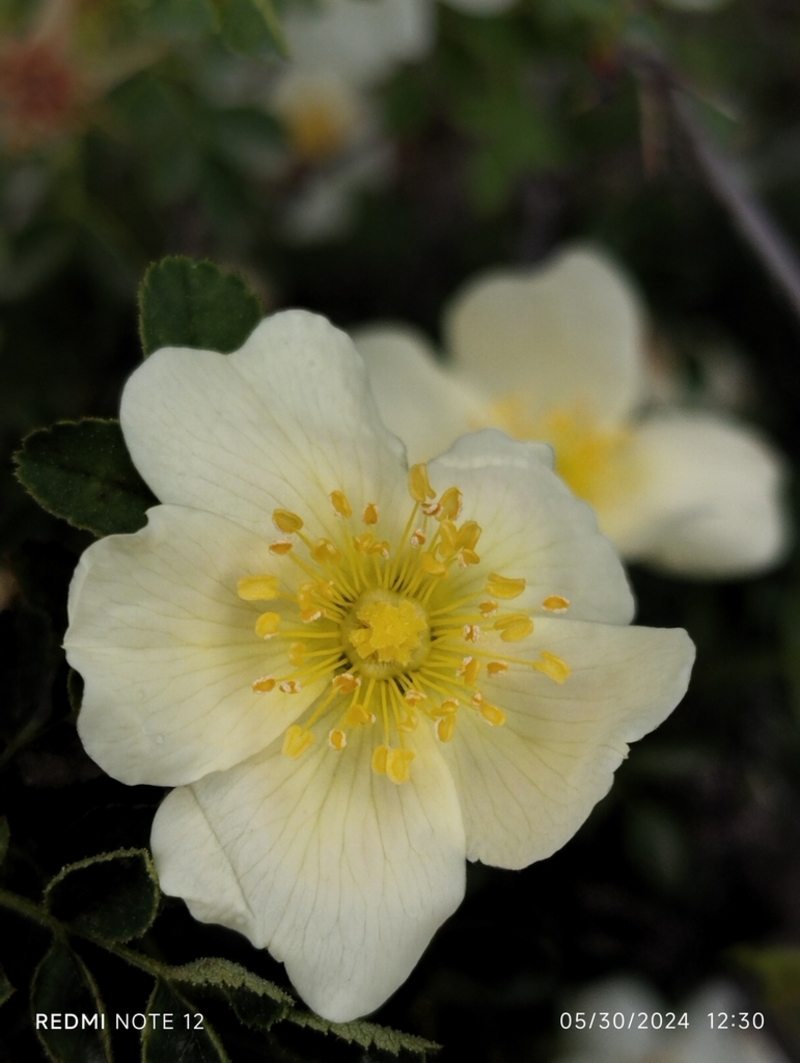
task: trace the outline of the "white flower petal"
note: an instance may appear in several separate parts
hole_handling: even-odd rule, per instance
[[[375,1009],[405,980],[439,925],[455,910],[464,894],[464,833],[453,782],[426,728],[413,735],[416,752],[411,781],[399,786],[369,769],[373,743],[371,729],[356,729],[346,750],[336,754],[321,739],[298,760],[288,760],[276,746],[243,764],[169,795],[155,818],[151,844],[164,892],[184,897],[193,915],[201,921],[220,922],[244,932],[256,947],[267,947],[285,966],[300,995],[318,1013],[334,1021],[347,1021]]]
[[[371,386],[383,423],[406,444],[410,463],[426,461],[448,448],[457,438],[485,421],[485,406],[466,384],[438,364],[432,349],[423,336],[409,326],[386,326],[363,327],[353,334],[353,339],[367,366]]]
[[[434,22],[434,5],[427,0],[328,0],[323,7],[313,9],[294,6],[287,11],[284,20],[284,28],[292,59],[299,64],[320,69],[331,69],[356,85],[367,85],[389,75],[398,63],[422,58],[433,46]]]
[[[513,441],[500,431],[488,429],[461,437],[449,452],[429,464],[429,474],[433,487],[441,491],[454,484],[465,496],[461,520],[475,519],[483,530],[476,549],[486,564],[448,577],[459,582],[459,592],[476,591],[489,572],[528,580],[524,594],[513,601],[514,609],[541,612],[542,601],[556,594],[569,600],[569,618],[627,625],[633,617],[634,604],[624,570],[610,542],[598,532],[596,518],[590,507],[576,499],[552,470],[552,451],[546,445]]]
[[[695,649],[684,631],[600,625],[559,619],[540,618],[530,639],[512,645],[487,637],[481,647],[501,658],[511,650],[516,658],[537,657],[544,650],[566,661],[572,672],[561,686],[528,666],[513,664],[502,678],[480,683],[485,698],[506,712],[506,725],[490,728],[474,713],[459,711],[455,738],[442,748],[455,776],[467,832],[468,858],[501,867],[520,868],[551,855],[571,838],[612,784],[613,773],[627,754],[629,744],[658,726],[681,700],[687,686]]]
[[[755,573],[775,564],[786,550],[789,522],[781,497],[785,469],[778,455],[754,431],[708,413],[677,413],[652,415],[637,430],[634,443],[643,481],[624,503],[603,515],[604,528],[627,558],[649,562],[669,572],[695,577],[729,577]]]
[[[374,500],[390,512],[392,499],[405,495],[402,444],[383,427],[369,389],[365,368],[348,337],[317,315],[294,309],[263,320],[240,350],[228,356],[182,348],[166,348],[152,354],[128,380],[122,398],[121,423],[134,463],[161,501],[212,511],[259,530],[275,533],[270,516],[277,506],[297,511],[310,525],[311,534],[323,534],[330,521],[329,492],[344,489],[357,507]]]
[[[639,306],[631,286],[619,269],[598,251],[575,249],[562,252],[546,266],[527,271],[496,270],[471,280],[452,302],[445,322],[450,349],[457,364],[492,396],[513,395],[524,401],[527,414],[534,419],[557,408],[585,407],[604,423],[613,424],[634,406],[642,393],[642,331]]]
[[[83,675],[86,684],[77,728],[88,754],[113,777],[130,784],[179,785],[239,762],[271,743],[319,694],[319,684],[292,696],[276,691],[254,694],[250,683],[286,664],[274,640],[263,642],[254,633],[255,619],[268,605],[239,599],[236,582],[244,576],[278,571],[265,539],[218,516],[179,507],[159,506],[149,511],[148,525],[136,534],[111,536],[96,542],[83,554],[70,590],[70,624],[65,640],[68,661]]]

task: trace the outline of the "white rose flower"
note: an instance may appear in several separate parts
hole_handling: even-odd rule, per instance
[[[405,980],[435,931],[464,896],[465,858],[516,869],[552,854],[572,836],[607,789],[629,746],[667,717],[686,689],[694,650],[684,631],[628,627],[634,608],[622,567],[591,513],[552,472],[549,448],[487,430],[466,436],[428,466],[407,467],[402,443],[381,425],[361,359],[348,338],[319,316],[292,310],[266,319],[233,355],[168,347],[154,354],[132,375],[124,390],[120,420],[134,462],[161,501],[139,533],[106,537],[85,551],[71,585],[66,654],[86,682],[78,729],[88,753],[116,779],[175,787],[156,814],[151,843],[163,890],[184,898],[195,918],[235,928],[283,962],[303,999],[326,1018],[342,1022],[375,1009]]]
[[[471,280],[450,305],[445,324],[453,368],[438,366],[424,340],[407,328],[380,326],[359,330],[355,340],[368,365],[372,385],[384,422],[409,445],[411,460],[424,460],[448,446],[461,433],[484,423],[502,427],[515,438],[544,440],[555,448],[557,471],[577,495],[593,505],[601,528],[626,558],[690,577],[728,577],[755,573],[776,563],[785,552],[788,522],[780,499],[784,464],[756,431],[711,412],[663,408],[639,412],[645,397],[642,313],[628,281],[606,257],[593,250],[569,249],[544,266],[528,270],[497,270]]]

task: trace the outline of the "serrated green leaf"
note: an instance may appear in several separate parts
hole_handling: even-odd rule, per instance
[[[289,54],[283,30],[272,0],[211,0],[216,16],[216,27],[225,45],[235,52],[258,57],[265,57],[275,52],[287,59]]]
[[[265,1030],[287,1015],[295,1002],[291,996],[272,983],[254,974],[238,964],[222,958],[204,958],[181,967],[170,969],[169,976],[172,981],[200,988],[214,988],[225,998],[242,1022],[257,1029]]]
[[[198,262],[184,256],[172,256],[150,265],[139,290],[140,336],[145,357],[161,347],[172,346],[196,348],[227,353],[239,349],[264,315],[259,299],[239,274],[224,270],[209,261]]]
[[[87,418],[78,422],[61,422],[49,428],[37,430],[26,437],[21,448],[15,455],[17,478],[37,502],[47,511],[99,536],[138,531],[146,522],[146,510],[158,502],[133,465],[118,422],[96,418]]]
[[[148,1003],[148,1015],[172,1014],[172,1029],[165,1029],[163,1023],[155,1019],[148,1022],[142,1033],[142,1063],[174,1063],[178,1060],[182,1063],[229,1063],[229,1058],[215,1031],[208,1024],[202,1014],[165,983],[159,980]],[[188,1026],[184,1019],[189,1016]]]
[[[375,1024],[362,1021],[343,1023],[330,1022],[313,1013],[295,1009],[287,1017],[288,1021],[324,1033],[334,1035],[349,1043],[354,1043],[368,1050],[372,1048],[398,1056],[401,1051],[414,1053],[425,1059],[426,1053],[440,1050],[441,1046],[414,1035],[408,1034]]]
[[[96,985],[90,973],[78,956],[62,942],[56,940],[35,971],[31,989],[31,1008],[33,1015],[44,1014],[48,1017],[47,1029],[37,1024],[36,1033],[49,1058],[57,1063],[110,1063],[112,1056],[107,1017]],[[84,1026],[83,1016],[90,1020],[97,1016],[98,1029]],[[74,1021],[66,1016],[76,1016],[75,1028],[64,1028],[66,1023]],[[52,1016],[56,1016],[60,1029],[52,1029]]]
[[[49,884],[45,892],[45,906],[57,918],[79,931],[106,941],[128,941],[145,933],[152,923],[157,913],[160,897],[156,874],[150,855],[146,850],[133,849],[105,853],[64,867]]]
[[[4,1004],[11,996],[16,991],[8,979],[1,965],[0,967],[0,1005]]]
[[[0,817],[0,865],[4,861],[8,848],[10,836],[10,831],[6,817]]]

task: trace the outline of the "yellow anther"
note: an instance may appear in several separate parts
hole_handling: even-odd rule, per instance
[[[350,707],[345,715],[343,722],[344,726],[351,727],[370,724],[375,722],[375,715],[367,710],[363,705],[355,704]]]
[[[442,520],[440,527],[440,535],[439,554],[444,558],[450,558],[457,552],[457,546],[458,532],[455,523],[450,520]]]
[[[266,574],[242,578],[237,582],[237,595],[244,600],[253,601],[266,601],[278,598],[280,594],[278,577]]]
[[[478,708],[478,714],[492,727],[501,726],[505,723],[506,719],[505,713],[496,706],[484,701]]]
[[[324,613],[322,609],[318,607],[312,607],[300,611],[300,618],[302,622],[308,624],[316,621],[324,616]]]
[[[305,643],[301,642],[296,642],[291,645],[288,652],[288,657],[290,662],[293,666],[298,667],[302,665],[307,651],[307,647]]]
[[[328,740],[330,745],[334,750],[339,751],[343,750],[347,743],[347,737],[344,731],[340,729],[334,729],[329,732]]]
[[[368,503],[364,508],[362,516],[364,523],[368,525],[374,525],[378,523],[379,519],[379,511],[377,505],[374,503]]]
[[[466,641],[475,642],[479,641],[481,634],[481,629],[479,625],[472,624],[468,624],[463,627],[462,633],[463,637]]]
[[[292,759],[295,759],[302,755],[314,742],[314,737],[313,733],[297,725],[291,725],[285,733],[282,748],[282,754]]]
[[[414,752],[410,750],[397,748],[388,750],[386,756],[386,773],[390,780],[398,785],[407,782],[410,776],[410,765],[415,756]]]
[[[297,694],[302,688],[301,683],[295,680],[288,680],[280,683],[279,690],[284,693],[291,694]]]
[[[403,719],[396,723],[397,730],[406,733],[410,733],[417,729],[418,723],[417,717],[412,713],[408,713]]]
[[[353,545],[358,552],[364,555],[370,553],[376,539],[372,533],[364,533],[353,537]]]
[[[490,661],[487,665],[487,674],[492,678],[505,674],[508,670],[508,664],[503,661],[497,660],[495,661]]]
[[[474,706],[479,707],[484,701],[484,694],[480,691],[476,691],[472,696],[471,700]]]
[[[343,517],[351,517],[352,511],[349,501],[343,491],[335,490],[329,496],[331,503],[336,514]]]
[[[480,671],[481,665],[479,660],[472,656],[468,656],[463,659],[461,667],[458,669],[457,674],[463,676],[467,684],[471,686],[477,681]]]
[[[479,608],[482,615],[487,618],[497,613],[498,609],[498,602],[491,600],[487,600],[480,603]]]
[[[380,554],[386,559],[388,559],[390,555],[390,543],[387,541],[374,541],[369,547],[367,551],[368,554]]]
[[[457,519],[462,507],[463,497],[462,493],[458,488],[453,486],[447,489],[441,496],[439,500],[439,510],[436,514],[437,520],[442,520],[446,519],[453,520]]]
[[[281,556],[288,554],[293,548],[293,544],[288,541],[277,541],[269,545],[269,549],[271,553]]]
[[[331,564],[338,565],[342,558],[342,555],[338,548],[329,540],[321,537],[312,548],[310,552],[313,559],[320,564]]]
[[[438,517],[442,512],[441,503],[435,500],[421,505],[423,513],[427,516]]]
[[[427,694],[416,688],[410,688],[405,692],[404,697],[407,703],[414,705],[424,700],[427,700]]]
[[[515,618],[501,630],[501,640],[508,642],[515,642],[520,641],[528,637],[534,631],[534,623],[528,616],[520,616]]]
[[[506,629],[513,624],[522,619],[529,619],[526,614],[519,612],[515,613],[509,613],[501,616],[494,622],[493,627],[496,630],[501,631]]]
[[[465,522],[458,531],[457,544],[457,548],[461,550],[465,549],[474,550],[482,533],[482,528],[474,521],[470,520]]]
[[[409,492],[414,501],[421,503],[425,503],[427,499],[435,498],[436,493],[431,486],[428,476],[427,466],[424,464],[416,464],[411,467],[409,471]]]
[[[488,579],[486,589],[492,597],[508,600],[518,597],[524,592],[526,585],[526,580],[523,578],[513,578],[505,577],[496,573],[491,573]]]
[[[437,720],[435,727],[435,732],[438,739],[443,742],[449,742],[453,737],[457,718],[455,714],[450,714]]]
[[[254,692],[259,693],[268,692],[274,689],[277,680],[272,676],[265,676],[258,679],[251,684],[251,686]]]
[[[552,611],[563,611],[569,608],[569,600],[559,595],[553,595],[543,599],[542,606],[546,609]]]
[[[478,564],[480,561],[480,557],[473,549],[462,549],[459,554],[459,563],[461,567],[466,567],[470,565]]]
[[[446,565],[436,557],[434,551],[428,550],[421,555],[420,560],[420,567],[426,574],[434,576],[438,578],[445,578],[448,574],[448,570]]]
[[[532,662],[532,665],[535,670],[545,675],[558,684],[563,684],[571,673],[571,669],[565,661],[559,657],[547,651],[541,651],[541,661]]]
[[[281,620],[280,614],[273,612],[265,612],[258,617],[255,626],[255,632],[261,638],[266,640],[274,636],[278,631]]]
[[[372,771],[377,774],[386,774],[387,768],[387,759],[389,751],[387,745],[380,745],[374,750],[371,761]]]
[[[332,681],[332,686],[335,691],[340,694],[346,694],[351,693],[361,685],[361,678],[349,672],[346,672],[335,676]]]
[[[454,714],[458,710],[460,703],[457,699],[444,699],[439,705],[435,712],[437,716]]]
[[[413,547],[418,547],[425,544],[427,538],[424,532],[420,528],[416,528],[410,537],[410,545]]]
[[[300,516],[290,511],[278,508],[273,513],[273,521],[280,531],[289,534],[299,531],[305,525]]]

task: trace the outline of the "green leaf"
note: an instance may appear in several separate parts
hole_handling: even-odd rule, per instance
[[[209,261],[197,262],[185,256],[172,256],[149,266],[139,291],[140,335],[145,357],[163,346],[191,347],[228,353],[237,349],[243,344],[263,316],[262,304],[239,274],[224,270]]]
[[[99,536],[138,531],[146,522],[146,510],[158,502],[133,465],[118,422],[96,418],[87,418],[78,422],[61,422],[49,428],[36,430],[26,437],[15,457],[17,478],[38,503],[49,512]]]
[[[0,1005],[5,1003],[15,991],[14,988],[8,979],[1,965],[0,968]]]
[[[291,996],[272,983],[254,974],[238,964],[221,958],[204,958],[178,968],[170,968],[169,973],[170,980],[199,988],[213,988],[223,996],[233,1009],[239,1019],[247,1025],[262,1030],[269,1029],[275,1022],[285,1017],[295,1002]]]
[[[150,855],[146,850],[132,849],[101,854],[64,867],[49,884],[45,892],[45,905],[54,916],[82,933],[107,941],[128,941],[144,934],[153,922],[157,913],[160,897],[156,874]]]
[[[10,835],[10,831],[6,817],[0,817],[0,865],[4,860],[8,850]]]
[[[203,1015],[164,982],[159,980],[148,1003],[147,1012],[155,1017],[145,1025],[142,1035],[142,1063],[229,1063],[229,1058],[216,1033],[208,1024]],[[172,1029],[165,1029],[160,1019],[156,1020],[155,1015],[162,1016],[166,1014],[172,1014]]]
[[[52,1017],[57,1015],[60,1029],[37,1027],[36,1033],[51,1060],[61,1063],[110,1063],[112,1058],[107,1016],[95,982],[80,958],[62,942],[56,940],[35,971],[31,989],[31,1008],[33,1015],[44,1014],[48,1016],[48,1027],[52,1025]],[[99,1028],[83,1026],[83,1016],[96,1021]],[[64,1024],[77,1022],[72,1028],[65,1029]]]
[[[425,1058],[426,1053],[440,1050],[441,1046],[425,1039],[371,1023],[362,1021],[343,1023],[333,1023],[313,1013],[296,1009],[289,1014],[288,1020],[298,1025],[312,1029],[322,1033],[332,1034],[348,1043],[354,1043],[367,1050],[372,1048],[398,1056],[401,1051],[413,1053]]]
[[[232,51],[258,57],[266,57],[275,52],[286,59],[290,56],[280,21],[272,0],[211,0],[216,16],[216,27],[223,41]]]

